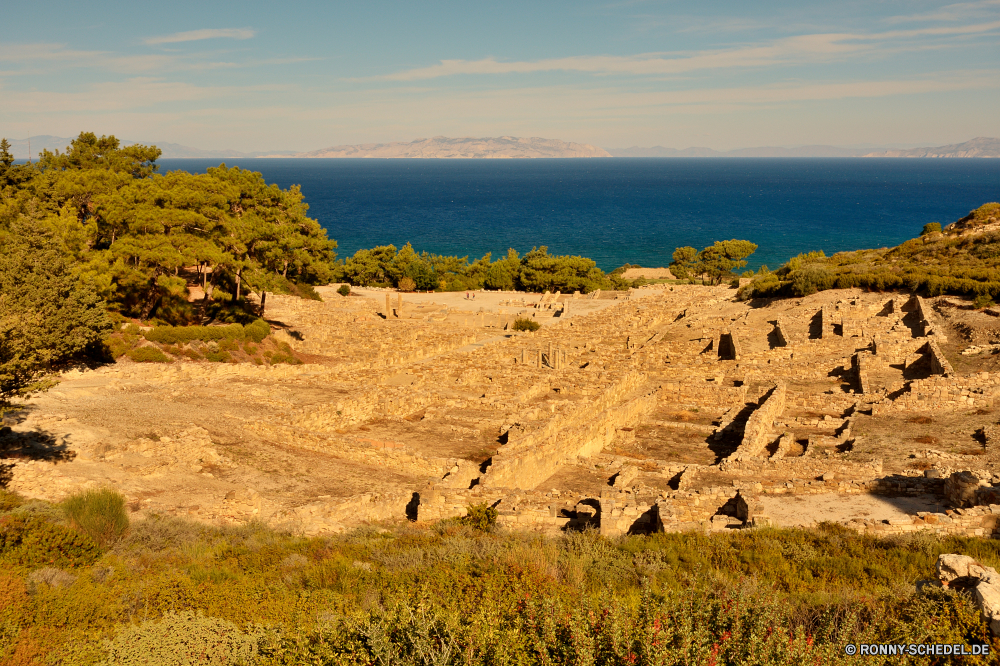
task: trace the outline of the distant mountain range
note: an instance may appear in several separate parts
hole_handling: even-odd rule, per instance
[[[929,147],[899,150],[892,149],[874,152],[869,149],[853,149],[822,145],[812,145],[789,148],[781,147],[766,147],[748,148],[724,151],[695,147],[680,150],[659,146],[648,148],[634,147],[622,149],[608,149],[611,155],[617,157],[869,157],[931,157],[950,158],[967,157],[996,158],[1000,157],[1000,139],[980,137],[963,143],[937,147]]]
[[[681,157],[842,157],[943,158],[1000,158],[1000,139],[981,137],[962,143],[936,147],[871,150],[821,145],[747,148],[725,151],[696,147],[679,150],[660,146],[646,148],[636,147],[606,150],[590,145],[536,137],[524,138],[506,136],[493,138],[451,138],[439,136],[415,141],[374,144],[342,145],[309,152],[281,151],[242,152],[231,150],[205,150],[173,143],[123,141],[124,146],[139,143],[156,145],[162,150],[162,158],[201,158],[208,159],[281,157],[314,158],[444,158],[487,159],[510,158]],[[72,138],[40,135],[29,138],[32,160],[43,150],[65,150]],[[13,154],[16,159],[28,159],[28,139],[11,140]]]
[[[319,158],[454,158],[493,159],[516,158],[578,158],[611,157],[610,153],[594,146],[538,137],[522,138],[506,136],[493,138],[451,138],[439,136],[428,139],[420,139],[410,142],[398,142],[379,144],[345,145],[294,155],[298,157]]]
[[[918,148],[906,150],[891,150],[866,154],[865,157],[893,157],[916,158],[995,158],[1000,157],[1000,139],[984,137],[979,137],[960,144],[954,144],[930,148]]]

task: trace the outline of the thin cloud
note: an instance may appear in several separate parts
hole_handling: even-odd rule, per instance
[[[203,29],[176,33],[169,35],[148,38],[143,41],[149,45],[155,45],[223,38],[243,40],[252,38],[256,35],[256,31],[250,28],[225,28],[221,29]]]
[[[888,18],[885,22],[892,24],[915,22],[927,22],[954,21],[967,20],[972,16],[978,16],[988,13],[994,13],[1000,5],[1000,0],[982,0],[977,2],[966,2],[947,5],[935,11],[920,14],[896,16]]]
[[[603,75],[663,76],[680,74],[700,70],[758,67],[814,61],[828,61],[864,52],[874,52],[899,49],[899,45],[890,43],[919,38],[968,37],[1000,30],[1000,21],[970,25],[909,29],[870,34],[857,33],[808,34],[785,38],[764,44],[686,54],[649,53],[632,56],[576,56],[529,61],[499,61],[491,57],[478,60],[442,60],[438,64],[375,77],[374,80],[407,82],[459,75],[521,74],[556,71],[570,71]],[[937,47],[925,41],[906,48],[919,50]]]

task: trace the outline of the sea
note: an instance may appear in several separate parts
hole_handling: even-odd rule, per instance
[[[765,264],[774,269],[796,254],[820,249],[829,255],[839,251],[892,246],[918,235],[926,222],[949,224],[986,202],[1000,201],[1000,159],[755,158],[633,158],[513,160],[333,159],[226,159],[225,164],[260,172],[269,183],[300,186],[310,213],[338,243],[338,257],[347,258],[359,249],[379,245],[411,243],[417,251],[477,258],[491,252],[495,260],[512,248],[521,253],[545,245],[551,254],[589,256],[606,272],[627,263],[649,267],[667,266],[676,246],[702,248],[722,239],[746,239],[760,246],[747,265],[754,270]],[[160,170],[200,172],[224,160],[162,159]]]

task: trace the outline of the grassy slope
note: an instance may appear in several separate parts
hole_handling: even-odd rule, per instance
[[[37,572],[52,560],[51,535],[25,550],[2,538],[27,514],[37,516],[34,529],[67,529],[59,509],[37,502],[21,505],[15,497],[0,516],[0,664],[93,664],[106,657],[103,641],[132,626],[118,646],[161,644],[157,621],[172,612],[191,610],[229,622],[240,640],[258,646],[258,663],[594,663],[603,664],[846,663],[842,648],[846,642],[981,642],[989,633],[966,597],[939,591],[915,593],[915,582],[931,577],[938,552],[966,552],[988,565],[1000,566],[1000,543],[985,540],[916,538],[888,540],[861,537],[834,527],[819,531],[766,530],[714,535],[666,534],[609,540],[591,532],[551,539],[527,534],[483,533],[451,520],[433,527],[409,525],[357,531],[338,537],[308,539],[275,532],[258,525],[219,530],[165,517],[135,524],[126,538],[107,550],[79,549],[56,563],[76,578],[61,587],[37,581]],[[201,619],[172,617],[197,644]],[[857,663],[883,663],[866,656]]]
[[[925,292],[929,295],[952,294],[981,298],[981,303],[1000,296],[1000,211],[1000,203],[986,204],[941,232],[931,233],[905,242],[898,247],[838,253],[828,258],[818,253],[808,253],[792,259],[774,273],[758,275],[750,285],[741,291],[741,297],[803,296],[822,289],[859,287],[877,291],[903,289]]]

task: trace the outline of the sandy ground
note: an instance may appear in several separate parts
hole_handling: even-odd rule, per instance
[[[460,310],[472,313],[482,311],[495,313],[503,310],[508,314],[519,314],[534,311],[532,304],[541,302],[543,294],[512,291],[482,291],[464,292],[403,293],[403,304],[414,304],[420,306],[434,305],[453,310]],[[561,295],[559,302],[569,302],[565,318],[590,314],[621,303],[621,301],[610,298],[591,299],[584,295],[576,299],[571,295]],[[353,287],[351,292],[374,299],[379,304],[384,303],[385,293],[390,293],[394,305],[398,291],[375,288]],[[522,307],[500,304],[523,299],[529,307]],[[324,294],[324,289],[336,290],[337,284],[317,290]]]
[[[809,526],[825,521],[839,522],[854,519],[886,520],[901,519],[909,520],[918,512],[944,512],[946,508],[937,497],[928,495],[905,497],[894,497],[870,495],[848,495],[832,493],[809,495],[793,495],[765,496],[761,498],[765,515],[770,516],[774,525],[782,527]]]

